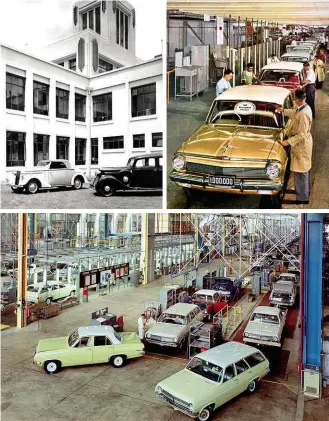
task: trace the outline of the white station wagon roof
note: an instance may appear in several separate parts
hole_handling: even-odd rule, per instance
[[[99,325],[101,326],[91,326],[79,327],[78,329],[78,333],[80,337],[86,336],[103,335],[112,335],[114,330],[112,326],[106,326]]]
[[[255,348],[245,344],[233,341],[231,341],[224,344],[215,347],[203,352],[196,356],[202,359],[218,365],[223,368],[229,365],[249,356],[260,351]]]
[[[253,314],[256,313],[266,314],[271,315],[275,315],[279,316],[280,314],[280,309],[275,307],[263,306],[258,306],[253,312]]]
[[[282,57],[307,57],[310,55],[306,53],[308,52],[307,51],[301,50],[293,50],[292,52],[286,53],[281,56]]]
[[[291,288],[292,290],[294,284],[293,281],[279,281],[274,284],[274,289],[278,289],[287,291],[291,291]]]
[[[298,71],[300,72],[303,68],[303,64],[299,62],[279,61],[281,62],[272,63],[267,65],[262,68],[262,70],[283,70],[294,71]]]
[[[178,303],[174,305],[165,310],[164,313],[169,314],[176,314],[184,316],[188,314],[194,309],[198,307],[197,305],[185,303]]]
[[[274,103],[282,106],[286,98],[290,95],[290,91],[286,88],[270,86],[255,85],[249,86],[244,85],[242,86],[238,86],[227,90],[218,96],[216,99],[222,101],[222,100],[243,101],[256,101]]]

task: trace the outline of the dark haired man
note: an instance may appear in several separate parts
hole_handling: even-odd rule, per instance
[[[227,90],[231,88],[230,80],[232,79],[233,73],[231,69],[226,69],[223,76],[218,82],[216,86],[216,97],[221,94]]]

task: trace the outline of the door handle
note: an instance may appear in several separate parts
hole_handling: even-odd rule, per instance
[[[248,371],[248,373],[252,374],[252,371]]]
[[[235,382],[238,382],[238,379],[234,379]]]

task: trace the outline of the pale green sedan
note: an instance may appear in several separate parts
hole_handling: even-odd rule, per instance
[[[116,332],[111,326],[85,326],[72,331],[68,336],[50,339],[40,340],[37,346],[33,362],[44,369],[47,374],[54,374],[64,367],[105,363],[110,363],[115,367],[122,367],[128,359],[140,357],[144,355],[144,346],[136,333],[131,333],[127,332],[121,333]]]

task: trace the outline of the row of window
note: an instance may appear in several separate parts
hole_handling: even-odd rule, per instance
[[[26,157],[25,152],[26,147],[25,142],[26,133],[7,131],[6,140],[6,163],[7,167],[21,166],[25,166],[25,161]],[[33,150],[34,158],[34,165],[37,165],[38,161],[49,159],[49,143],[50,135],[34,134]],[[56,159],[64,159],[69,160],[69,151],[70,137],[56,136]],[[75,165],[86,165],[86,151],[87,139],[83,138],[75,138]],[[109,150],[124,149],[124,136],[103,137],[103,150]],[[99,142],[98,138],[91,138],[91,165],[97,165],[99,156]],[[133,135],[133,148],[145,148],[145,133],[138,135]],[[152,133],[152,147],[162,147],[162,133]]]
[[[156,114],[156,82],[138,87],[131,88],[131,117],[136,117]],[[25,78],[8,73],[6,75],[6,105],[7,109],[25,111]],[[93,121],[96,122],[112,120],[112,92],[93,96]],[[49,115],[49,85],[35,81],[33,83],[33,112],[36,114]],[[69,119],[69,98],[70,92],[60,88],[56,88],[56,117],[64,119]],[[86,96],[75,93],[75,120],[84,122],[86,119]]]
[[[96,7],[95,9],[92,9],[82,14],[82,29],[84,30],[88,28],[92,30],[93,30],[99,34],[101,34],[101,26],[100,11],[100,7]]]

